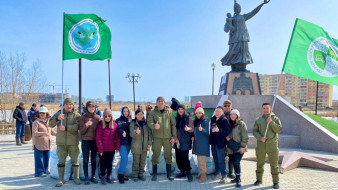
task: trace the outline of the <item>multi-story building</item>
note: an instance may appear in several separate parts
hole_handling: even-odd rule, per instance
[[[303,78],[293,75],[287,74],[283,74],[282,79],[280,85],[278,89],[278,95],[285,97],[290,103],[296,106],[300,106],[315,107],[316,96],[317,82],[312,80]],[[273,95],[277,88],[280,75],[275,74],[273,75],[259,75],[261,90],[263,95]],[[332,85],[319,82],[318,95],[318,106],[323,107],[332,107],[333,86]]]

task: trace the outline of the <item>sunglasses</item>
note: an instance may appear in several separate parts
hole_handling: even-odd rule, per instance
[[[232,105],[230,105],[226,104],[228,105],[223,105],[223,107],[230,107]]]
[[[105,115],[104,118],[110,118],[112,116],[108,115]]]

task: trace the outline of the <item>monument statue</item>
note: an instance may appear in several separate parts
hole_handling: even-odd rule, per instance
[[[227,13],[227,17],[226,22],[223,30],[227,33],[229,32],[229,40],[228,44],[229,46],[229,50],[227,54],[221,59],[222,65],[231,66],[231,72],[250,72],[246,69],[246,65],[253,63],[251,55],[249,51],[248,43],[250,40],[248,31],[246,25],[246,21],[248,20],[258,13],[263,5],[269,3],[270,0],[266,0],[251,12],[246,14],[241,14],[241,7],[235,0],[234,9],[234,13],[233,17],[230,13]]]

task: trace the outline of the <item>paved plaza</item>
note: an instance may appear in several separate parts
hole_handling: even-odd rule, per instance
[[[183,179],[172,181],[168,181],[165,175],[159,175],[158,182],[152,182],[148,176],[146,182],[138,182],[128,181],[123,186],[117,182],[104,186],[100,184],[91,184],[86,186],[83,184],[79,186],[75,185],[72,181],[66,183],[64,187],[58,188],[54,187],[57,180],[49,177],[39,178],[34,178],[34,161],[31,143],[19,147],[14,145],[14,136],[10,135],[2,135],[0,138],[0,189],[80,189],[134,189],[171,189],[175,190],[182,189],[192,190],[205,189],[237,189],[234,184],[228,183],[221,185],[216,182],[209,179],[206,183],[200,184],[195,178],[192,184]],[[338,172],[332,172],[307,168],[298,168],[280,175],[280,183],[281,189],[338,189]],[[269,165],[265,164],[265,172],[263,178],[263,185],[258,187],[254,186],[255,178],[255,162],[242,160],[242,189],[272,189],[272,183]],[[338,154],[301,150],[297,150],[316,156],[333,159],[330,163],[338,167]],[[254,149],[249,149],[249,152],[243,157],[252,157],[255,153]],[[297,149],[282,149],[281,152],[290,151],[294,151]]]

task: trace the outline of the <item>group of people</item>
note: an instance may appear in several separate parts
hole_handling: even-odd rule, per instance
[[[111,177],[114,154],[119,151],[121,158],[118,174],[118,180],[122,184],[129,178],[125,175],[128,160],[129,151],[133,154],[132,175],[132,180],[136,182],[140,180],[145,181],[144,177],[147,151],[152,150],[153,154],[151,158],[152,166],[152,181],[156,181],[159,158],[163,149],[166,166],[167,180],[174,180],[171,174],[172,154],[172,149],[175,148],[176,162],[180,172],[175,178],[187,177],[188,182],[193,182],[189,157],[190,150],[197,156],[199,172],[197,178],[200,183],[207,181],[207,158],[212,154],[216,170],[212,177],[213,180],[218,180],[222,184],[226,183],[227,178],[232,178],[231,182],[236,183],[236,187],[241,187],[241,161],[244,154],[247,150],[248,132],[245,122],[241,119],[239,110],[233,109],[231,100],[226,100],[223,105],[216,108],[214,114],[210,120],[206,116],[201,102],[198,102],[195,107],[194,117],[187,112],[184,105],[174,102],[170,108],[166,106],[164,97],[157,97],[155,108],[151,111],[147,109],[147,118],[145,119],[143,110],[140,106],[135,112],[135,116],[133,120],[131,111],[127,106],[121,107],[121,117],[115,120],[111,110],[106,108],[103,113],[103,119],[97,114],[94,102],[90,101],[86,102],[86,113],[81,116],[74,108],[74,101],[69,98],[64,99],[63,108],[50,118],[47,107],[42,106],[39,110],[39,116],[32,124],[35,165],[35,177],[47,176],[48,168],[51,135],[56,135],[57,153],[59,159],[58,166],[59,179],[56,186],[61,188],[65,183],[64,177],[66,157],[70,155],[74,183],[78,185],[82,183],[79,177],[79,134],[82,141],[81,146],[83,157],[83,166],[85,178],[84,182],[87,186],[91,183],[98,183],[98,179],[95,178],[97,153],[99,155],[100,169],[100,180],[102,184],[113,183]],[[282,127],[279,118],[271,112],[271,105],[265,102],[262,106],[262,116],[256,119],[253,130],[253,134],[257,140],[256,157],[257,155],[256,186],[261,185],[266,154],[268,155],[275,189],[279,189],[278,146],[278,135]],[[229,173],[226,172],[226,156],[229,156]],[[88,173],[89,160],[91,164],[91,177]],[[53,127],[57,127],[57,132],[52,131]],[[16,119],[19,124],[25,121]]]

